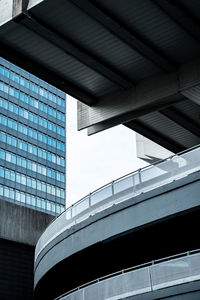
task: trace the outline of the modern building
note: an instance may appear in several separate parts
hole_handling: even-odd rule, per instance
[[[50,85],[2,58],[0,60],[0,198],[5,200],[23,205],[55,215],[59,215],[65,209],[65,161],[66,157],[65,146],[65,124],[66,97],[65,93]]]
[[[132,0],[66,0],[50,1],[34,0],[16,2],[3,0],[4,8],[0,17],[0,55],[78,99],[78,130],[87,128],[90,135],[117,125],[122,124],[157,143],[172,152],[181,154],[123,177],[93,192],[65,211],[44,231],[36,245],[34,271],[35,299],[92,300],[105,299],[110,300],[123,299],[146,300],[165,299],[198,300],[200,296],[200,271],[199,256],[200,242],[198,236],[200,213],[199,195],[200,191],[200,163],[199,159],[200,129],[200,4],[198,0],[186,1]]]
[[[199,195],[200,191],[200,147],[196,147],[185,152],[127,175],[108,184],[91,193],[70,207],[50,224],[41,236],[36,245],[34,272],[35,298],[49,300],[57,299],[68,300],[101,300],[105,299],[114,300],[120,299],[141,300],[169,299],[174,300],[198,300],[200,296],[200,242],[197,237],[199,225],[200,211]]]

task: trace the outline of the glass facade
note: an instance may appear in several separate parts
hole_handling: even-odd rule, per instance
[[[31,74],[10,63],[0,57],[0,199],[2,199],[23,205],[55,215],[61,214],[65,207],[65,170],[66,166],[65,135],[66,98],[65,93],[50,85]]]

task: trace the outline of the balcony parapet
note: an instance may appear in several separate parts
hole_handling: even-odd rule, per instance
[[[56,300],[69,300],[73,299],[82,300],[86,299],[91,300],[95,299],[98,300],[102,299],[113,300],[122,299],[140,294],[152,292],[163,289],[200,280],[200,249],[169,257],[123,270],[97,279],[93,281],[78,287],[70,291],[55,299]]]
[[[196,172],[200,170],[200,146],[185,151],[149,166],[145,167],[118,179],[96,190],[77,202],[73,205],[65,210],[61,215],[48,226],[38,241],[35,252],[35,262],[41,252],[49,243],[66,230],[88,218],[110,207],[147,192],[168,184],[172,182],[185,177],[192,173]]]

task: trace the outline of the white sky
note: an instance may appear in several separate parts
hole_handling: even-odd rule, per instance
[[[67,198],[66,196],[67,207],[79,200],[96,189],[108,183],[113,180],[118,178],[146,165],[144,162],[136,157],[135,132],[121,125],[104,131],[91,136],[87,136],[87,130],[77,132],[77,101],[73,98],[67,95],[67,168],[66,172],[67,176]]]

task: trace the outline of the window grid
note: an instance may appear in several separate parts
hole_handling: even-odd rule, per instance
[[[13,113],[18,116],[22,117],[36,124],[38,124],[48,130],[58,134],[64,137],[65,137],[65,130],[63,127],[59,126],[54,123],[47,121],[47,119],[41,117],[19,106],[0,97],[0,107],[1,107]]]
[[[0,115],[0,124],[1,124],[19,132],[36,140],[37,141],[39,141],[49,145],[52,147],[62,151],[65,151],[65,143],[62,142],[55,139],[32,128],[22,124],[23,123],[20,123],[3,115]]]
[[[65,194],[65,189],[64,185],[65,181],[65,141],[64,143],[66,118],[65,111],[66,102],[65,99],[65,94],[49,84],[8,62],[2,58],[0,65],[0,91],[4,92],[0,97],[0,108],[4,108],[0,114],[0,144],[2,141],[2,146],[0,146],[0,157],[1,161],[0,172],[0,196],[5,197],[5,200],[31,207],[56,215],[61,213],[64,209]],[[53,183],[56,182],[56,187]],[[39,176],[40,173],[43,177]]]
[[[26,142],[22,140],[10,135],[0,131],[0,141],[8,144],[12,146],[17,148],[34,155],[45,160],[47,160],[57,165],[59,165],[65,167],[65,160],[63,157],[56,155],[41,148]]]
[[[35,196],[28,193],[25,193],[18,190],[17,189],[13,189],[4,185],[0,185],[0,197],[4,197],[8,198],[11,202],[16,202],[21,204],[30,206],[36,208],[40,210],[42,209],[48,213],[52,213],[56,215],[58,215],[63,212],[65,208],[64,205],[59,204],[39,197],[35,197]]]
[[[65,176],[64,174],[59,172],[40,164],[27,159],[22,157],[23,156],[16,155],[10,152],[0,149],[0,159],[4,159],[3,160],[14,164],[18,166],[23,167],[27,169],[35,172],[48,177],[64,183],[65,181]]]
[[[6,180],[10,180],[15,182],[40,191],[63,199],[65,198],[65,190],[55,186],[31,177],[14,171],[3,167],[0,167],[0,176],[1,178],[5,178]]]
[[[40,86],[35,83],[16,73],[7,69],[7,68],[1,65],[0,66],[0,74],[15,82],[20,85],[29,89],[37,94],[42,96],[52,102],[61,106],[65,108],[65,100],[64,100],[53,93],[50,92],[43,87]]]

